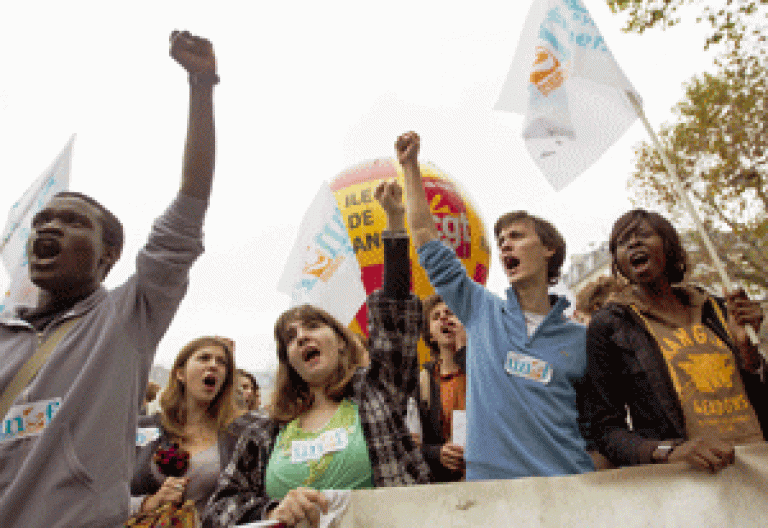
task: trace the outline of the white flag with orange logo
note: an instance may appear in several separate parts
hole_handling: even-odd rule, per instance
[[[324,182],[301,222],[297,239],[278,285],[278,290],[291,296],[291,305],[308,304],[324,309],[345,325],[350,323],[366,299],[366,292],[362,281],[361,270],[351,244],[350,238],[336,200],[328,184]]]
[[[512,65],[495,109],[525,114],[523,137],[532,157],[555,189],[559,191],[590,166],[614,143],[622,136],[637,117],[625,92],[630,91],[640,98],[610,52],[601,34],[581,0],[534,0],[521,36]]]
[[[72,135],[66,145],[53,162],[32,184],[18,201],[11,207],[0,242],[0,255],[10,280],[10,285],[0,300],[0,312],[12,311],[16,306],[34,306],[37,301],[38,289],[30,280],[28,267],[27,246],[33,216],[44,207],[55,194],[69,188],[69,183],[72,151],[75,135]]]

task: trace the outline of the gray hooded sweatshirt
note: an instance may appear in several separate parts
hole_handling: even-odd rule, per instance
[[[4,528],[60,528],[121,526],[129,515],[129,488],[135,451],[138,406],[158,344],[168,327],[187,289],[189,268],[202,252],[202,225],[207,203],[180,194],[165,213],[155,221],[146,246],[138,254],[135,273],[121,286],[111,291],[100,288],[66,312],[58,314],[41,335],[43,341],[63,321],[76,316],[81,316],[54,349],[46,362],[14,405],[36,404],[46,416],[47,426],[35,435],[26,434],[44,423],[23,423],[19,418],[10,424],[13,409],[3,421],[0,431],[0,525]],[[0,391],[4,391],[13,377],[38,346],[38,337],[34,328],[19,317],[7,317],[0,320]],[[26,431],[19,433],[19,426],[27,427]]]

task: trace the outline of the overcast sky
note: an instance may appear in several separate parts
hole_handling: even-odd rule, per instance
[[[109,288],[123,282],[134,270],[134,256],[146,238],[151,221],[168,205],[178,189],[186,121],[187,93],[185,73],[168,55],[168,35],[172,29],[187,29],[210,39],[215,47],[222,82],[216,89],[217,163],[213,195],[206,224],[206,252],[193,269],[190,290],[158,351],[157,362],[169,366],[182,344],[201,334],[228,335],[237,341],[238,362],[248,370],[270,369],[275,365],[272,325],[289,300],[275,289],[303,213],[324,180],[363,160],[393,156],[393,142],[402,131],[415,130],[422,134],[422,160],[432,161],[466,188],[489,229],[500,213],[525,208],[554,222],[564,234],[572,254],[606,238],[613,220],[630,206],[625,183],[632,168],[632,146],[647,137],[639,122],[595,165],[562,192],[555,193],[533,165],[520,138],[523,117],[492,110],[509,69],[530,0],[476,1],[470,4],[434,1],[220,2],[137,1],[124,3],[72,1],[64,2],[17,2],[4,6],[0,20],[0,41],[4,54],[0,86],[0,172],[3,176],[0,217],[54,158],[72,133],[76,133],[70,188],[92,195],[115,212],[125,225],[127,238],[123,257],[106,281]],[[626,75],[644,98],[646,111],[653,126],[672,119],[671,106],[682,97],[682,82],[711,66],[711,57],[702,52],[702,28],[688,26],[639,36],[620,33],[623,18],[612,15],[603,1],[587,0],[586,4]],[[493,250],[489,286],[496,292],[506,287]]]

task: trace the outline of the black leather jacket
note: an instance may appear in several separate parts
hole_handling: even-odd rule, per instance
[[[657,344],[635,312],[627,305],[610,303],[593,316],[587,334],[588,376],[588,395],[583,402],[581,412],[588,417],[599,450],[618,466],[650,463],[652,453],[662,440],[682,441],[687,439],[683,411],[671,380],[665,361]],[[756,413],[765,437],[768,424],[768,387],[761,375],[739,369],[749,399]],[[702,322],[730,347],[738,359],[737,350],[715,308],[715,301],[725,317],[724,302],[709,297],[702,307]],[[626,408],[629,408],[633,427],[631,431],[626,423]]]

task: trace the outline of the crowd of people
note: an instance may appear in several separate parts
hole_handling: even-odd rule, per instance
[[[185,31],[171,34],[171,55],[189,74],[189,113],[180,192],[156,223],[136,260],[136,272],[121,286],[108,292],[101,284],[122,251],[123,230],[119,220],[93,198],[70,192],[57,194],[34,218],[29,245],[30,276],[41,292],[37,305],[0,318],[0,413],[4,418],[0,448],[0,519],[4,527],[120,527],[133,515],[190,500],[206,527],[225,527],[269,518],[289,526],[316,526],[330,504],[324,491],[577,474],[626,465],[683,462],[714,473],[734,461],[734,446],[764,441],[768,425],[765,363],[743,328],[761,326],[763,310],[740,289],[718,297],[685,282],[689,263],[678,233],[669,221],[656,213],[635,209],[616,220],[609,241],[613,274],[584,290],[577,300],[578,321],[564,315],[569,301],[548,291],[558,280],[566,255],[564,238],[550,222],[521,210],[500,216],[493,231],[509,287],[501,297],[471,279],[450,246],[440,240],[425,193],[418,162],[420,136],[410,131],[396,138],[395,152],[404,174],[404,189],[395,181],[380,181],[374,195],[386,215],[382,287],[367,296],[368,338],[358,336],[320,307],[302,304],[285,311],[273,325],[278,365],[274,390],[263,406],[256,378],[237,368],[234,341],[218,336],[195,337],[178,353],[155,413],[146,411],[145,392],[153,356],[186,291],[190,267],[202,251],[202,227],[214,174],[213,88],[219,81],[212,44]],[[436,293],[422,300],[411,292],[411,243]],[[184,474],[166,474],[156,454],[170,446],[186,454]],[[136,448],[136,428],[141,413],[141,426],[157,428],[157,436]],[[456,413],[466,412],[466,441],[453,438]],[[432,358],[420,367],[416,350],[422,338]],[[406,415],[415,400],[421,424],[416,432]]]

